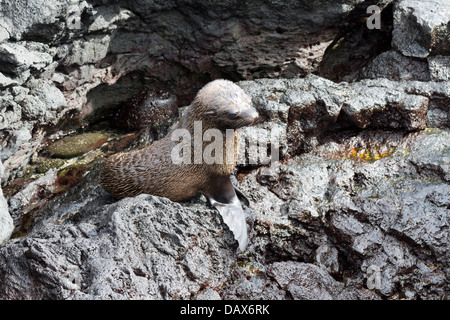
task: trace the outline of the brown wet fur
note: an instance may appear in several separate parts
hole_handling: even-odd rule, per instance
[[[226,151],[225,129],[235,129],[234,135],[228,139],[234,140],[233,158],[229,163],[211,164],[173,164],[171,157],[171,151],[180,141],[171,141],[172,131],[160,140],[141,150],[113,155],[104,162],[101,171],[100,180],[103,187],[117,199],[135,196],[143,193],[166,197],[174,201],[186,201],[200,194],[217,198],[235,192],[230,187],[229,177],[236,165],[241,127],[253,124],[257,118],[256,110],[251,106],[251,100],[240,87],[227,80],[215,80],[204,86],[198,93],[175,129],[180,128],[187,129],[194,138],[194,121],[202,121],[202,131],[215,127],[223,132],[224,154]],[[237,112],[240,117],[234,118],[226,116],[231,112]],[[192,143],[191,155],[194,156],[194,147]],[[203,148],[211,142],[203,143]],[[226,159],[225,153],[222,159]]]

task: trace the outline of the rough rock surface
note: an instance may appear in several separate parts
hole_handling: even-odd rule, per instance
[[[189,207],[175,205],[168,200],[147,195],[143,195],[136,198],[128,198],[97,211],[78,213],[86,216],[76,218],[77,222],[67,223],[55,229],[55,225],[50,223],[28,237],[14,241],[5,248],[0,259],[2,265],[0,290],[2,298],[15,299],[153,299],[189,299],[206,287],[217,288],[223,286],[236,262],[234,258],[232,237],[230,233],[223,237],[219,236],[223,231],[218,218],[212,210],[200,205]],[[16,261],[14,265],[9,262],[11,258]],[[17,272],[22,274],[21,279],[17,278]],[[12,253],[14,258],[8,257]]]
[[[142,1],[67,1],[3,0],[0,11],[0,244],[12,234],[12,238],[0,246],[0,299],[443,299],[448,299],[450,194],[450,102],[448,24],[448,3],[444,1],[370,1],[383,8],[382,29],[376,34],[366,29],[366,1],[247,1]],[[117,151],[139,148],[164,134],[176,120],[175,108],[188,104],[199,87],[218,76],[236,80],[248,92],[261,115],[261,122],[242,131],[243,148],[234,181],[250,200],[250,208],[244,207],[250,232],[250,245],[244,254],[236,254],[237,244],[217,213],[200,197],[188,203],[174,203],[166,199],[144,195],[115,202],[98,184],[99,160]],[[57,140],[68,143],[93,132],[100,132],[102,139],[68,158],[44,151]],[[140,123],[127,124],[128,133],[111,130],[111,116],[121,120],[140,118]],[[268,166],[267,156],[278,154],[280,162]]]
[[[429,67],[427,62],[420,59],[413,59],[406,57],[394,50],[390,50],[382,53],[374,59],[364,68],[360,74],[360,77],[370,79],[385,78],[397,81],[404,80],[430,81]]]
[[[450,8],[447,0],[400,0],[392,2],[384,8],[380,16],[380,29],[368,30],[365,19],[351,20],[350,27],[345,28],[327,49],[318,68],[319,74],[334,81],[353,81],[368,78],[384,78],[395,80],[444,81],[448,80],[448,58],[450,54],[449,33]]]
[[[320,137],[327,134],[326,128],[335,129],[348,127],[353,125],[359,128],[373,128],[396,129],[409,131],[423,129],[429,124],[439,127],[448,127],[448,108],[450,88],[449,82],[392,81],[385,79],[367,80],[351,83],[337,83],[315,76],[311,75],[300,79],[260,79],[253,81],[244,81],[239,83],[250,95],[255,106],[263,117],[269,121],[269,125],[261,126],[278,137],[282,154],[294,155],[304,151],[310,151],[316,146]],[[258,130],[251,127],[243,130],[244,136]],[[284,135],[279,133],[285,131]]]

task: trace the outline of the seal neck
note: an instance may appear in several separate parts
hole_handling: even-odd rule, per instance
[[[214,172],[214,174],[225,175],[231,174],[237,162],[240,140],[240,133],[241,129],[222,129],[214,127],[203,114],[199,115],[194,112],[191,105],[186,111],[180,120],[178,127],[189,131],[191,139],[191,154],[209,154],[214,148],[214,153],[218,152],[222,153],[221,162],[208,165],[209,171]],[[220,148],[216,143],[221,140]]]

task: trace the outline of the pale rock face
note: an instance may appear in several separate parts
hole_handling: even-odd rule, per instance
[[[449,54],[450,38],[447,24],[450,19],[450,2],[443,0],[429,0],[425,1],[415,0],[403,0],[395,3],[394,8],[394,26],[392,42],[393,47],[400,51],[403,55],[411,57],[426,58],[435,51],[438,54]]]
[[[361,66],[354,70],[348,59],[338,60],[342,73],[326,78],[315,75],[319,64],[340,50],[336,37],[350,25],[365,34],[366,2],[350,0],[326,1],[207,1],[201,0],[155,1],[126,0],[113,2],[72,0],[0,0],[0,181],[0,299],[91,299],[181,299],[281,299],[317,297],[339,299],[444,299],[449,288],[444,274],[449,274],[448,234],[450,93],[449,76],[449,2],[445,0],[376,1],[389,20],[384,51],[363,37],[356,37],[358,46],[345,54],[361,59]],[[241,140],[248,145],[260,143],[269,151],[276,136],[281,162],[278,166],[263,166],[261,162],[249,164],[255,150],[245,149],[234,180],[250,201],[250,208],[244,208],[249,229],[249,249],[242,255],[236,255],[234,237],[203,198],[181,204],[147,195],[114,202],[98,184],[98,166],[90,167],[77,185],[63,194],[55,194],[58,169],[46,170],[11,195],[12,180],[23,177],[29,165],[41,156],[48,142],[106,119],[107,115],[146,89],[162,89],[176,96],[180,107],[190,104],[194,93],[210,80],[221,78],[233,80],[250,96],[263,122],[243,130]],[[33,218],[32,231],[17,239],[7,240],[23,218]],[[175,114],[154,132],[156,138],[166,135],[162,129],[177,122]],[[103,156],[111,144],[94,151]],[[373,271],[378,272],[375,282],[367,282]]]

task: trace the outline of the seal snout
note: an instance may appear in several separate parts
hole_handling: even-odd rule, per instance
[[[235,122],[236,126],[239,127],[250,125],[254,124],[259,118],[259,114],[254,108],[250,107],[243,110],[231,110],[227,112],[226,117],[227,119],[232,121]]]

